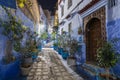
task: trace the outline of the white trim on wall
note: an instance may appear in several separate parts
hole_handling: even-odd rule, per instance
[[[107,0],[100,0],[99,2],[89,9],[83,13],[81,15],[82,19],[83,18],[97,10],[102,7],[106,5],[107,4]]]
[[[107,25],[108,21],[108,2],[107,0],[107,5],[105,6],[106,10],[106,32],[107,42],[108,40],[108,29]]]

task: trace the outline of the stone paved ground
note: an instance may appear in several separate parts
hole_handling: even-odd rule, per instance
[[[32,69],[31,69],[27,78],[27,80],[76,80],[74,76],[73,78],[73,75],[69,73],[68,72],[66,68],[65,68],[60,60],[60,59],[53,49],[47,48],[45,49],[43,49],[39,56],[41,60],[39,62],[35,62],[32,67]]]

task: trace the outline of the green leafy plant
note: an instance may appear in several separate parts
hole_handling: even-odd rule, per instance
[[[21,23],[19,19],[19,21],[15,18],[17,17],[12,16],[8,9],[4,7],[3,7],[6,12],[8,15],[9,19],[7,21],[3,21],[2,24],[1,28],[2,26],[4,29],[2,33],[4,34],[2,35],[5,35],[10,41],[21,40],[23,37],[22,32],[24,31]]]
[[[53,26],[53,32],[56,32],[57,34],[58,30],[58,26]]]
[[[78,34],[82,34],[82,28],[80,26],[78,29]]]
[[[71,55],[74,55],[77,51],[79,47],[78,42],[77,40],[73,39],[70,41],[70,51]]]
[[[55,40],[56,36],[56,32],[52,32],[52,40]]]
[[[41,35],[41,39],[45,40],[49,37],[48,36],[47,32],[43,32]]]
[[[102,47],[98,48],[97,51],[97,59],[99,66],[105,68],[106,72],[106,79],[109,80],[109,69],[114,66],[117,62],[117,58],[115,54],[115,50],[113,48],[112,44],[109,42],[104,42]]]
[[[69,34],[68,36],[67,32],[64,32],[62,35],[62,47],[65,52],[68,52],[69,50]]]
[[[54,46],[58,46],[58,44],[54,42],[53,44]]]
[[[21,61],[22,63],[21,64],[22,66],[25,67],[27,63],[26,62],[27,59],[29,59],[29,58],[32,59],[32,56],[34,56],[34,55],[37,56],[38,50],[37,48],[39,43],[38,41],[39,41],[39,39],[37,39],[37,34],[35,32],[32,32],[30,29],[26,30],[24,34],[26,34],[27,35],[27,39],[24,41],[24,45],[21,44],[21,43],[16,44],[16,47],[15,48],[17,48],[17,49],[14,49],[21,54]],[[29,67],[31,64],[29,64]],[[19,46],[17,47],[17,46]],[[20,47],[18,48],[18,47]]]
[[[6,63],[8,63],[12,61],[13,61],[13,57],[12,52],[13,45],[14,45],[23,38],[23,35],[22,35],[24,31],[24,30],[20,21],[21,20],[17,20],[16,17],[15,17],[11,14],[7,8],[3,7],[2,7],[5,11],[8,16],[8,19],[6,21],[1,19],[0,21],[1,25],[0,27],[3,29],[2,32],[3,35],[7,37],[8,40],[6,44],[6,50],[4,59],[6,60]]]

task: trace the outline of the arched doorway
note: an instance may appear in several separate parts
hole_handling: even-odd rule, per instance
[[[96,57],[97,53],[96,52],[98,48],[100,45],[98,45],[98,40],[101,40],[102,39],[101,30],[101,21],[97,18],[91,18],[93,19],[89,20],[86,26],[86,56],[87,62],[93,62],[91,63],[96,62]]]

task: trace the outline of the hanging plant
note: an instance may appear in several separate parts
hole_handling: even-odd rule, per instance
[[[82,27],[79,27],[78,30],[78,34],[82,34]]]

